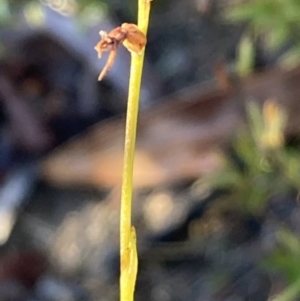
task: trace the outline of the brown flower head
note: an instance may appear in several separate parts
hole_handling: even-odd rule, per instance
[[[138,29],[137,25],[129,23],[124,23],[120,26],[115,28],[108,33],[104,31],[100,31],[99,33],[101,37],[101,41],[95,46],[95,49],[98,53],[98,57],[101,58],[104,51],[110,51],[110,56],[109,54],[108,60],[105,66],[100,74],[98,78],[99,81],[103,79],[103,78],[111,67],[113,66],[119,45],[122,43],[130,52],[133,52],[138,54],[142,52],[143,49],[146,44],[146,38],[143,32]]]

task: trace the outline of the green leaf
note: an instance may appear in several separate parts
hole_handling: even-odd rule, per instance
[[[254,46],[252,41],[249,35],[244,35],[239,44],[238,55],[238,59],[237,68],[239,76],[243,77],[248,75],[252,73],[254,68],[255,52]]]

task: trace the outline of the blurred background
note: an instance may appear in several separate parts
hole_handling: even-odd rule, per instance
[[[153,0],[142,86],[135,165],[133,222],[138,234],[139,268],[135,300],[172,301],[190,300],[221,301],[300,300],[300,213],[299,206],[300,170],[299,138],[300,88],[300,2],[293,0]],[[0,301],[51,301],[118,300],[119,254],[119,209],[125,121],[130,54],[120,45],[115,63],[102,82],[97,81],[98,75],[106,63],[108,53],[98,60],[94,47],[100,39],[99,30],[109,31],[125,22],[136,23],[137,0],[0,0]]]

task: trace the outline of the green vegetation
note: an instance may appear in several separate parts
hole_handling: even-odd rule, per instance
[[[247,1],[241,1],[237,4],[232,5],[227,8],[225,13],[228,20],[235,22],[245,22],[248,26],[247,35],[252,38],[252,42],[259,39],[266,48],[272,51],[277,50],[287,45],[291,45],[290,49],[284,53],[281,59],[285,64],[291,65],[300,60],[300,2],[297,0],[249,0]]]
[[[221,210],[239,211],[241,215],[248,215],[258,218],[264,216],[268,207],[269,200],[273,197],[280,195],[287,195],[292,191],[300,191],[300,155],[298,150],[288,148],[285,143],[283,134],[287,120],[285,111],[273,99],[265,102],[262,109],[254,102],[250,102],[247,108],[249,125],[239,132],[233,144],[233,155],[229,156],[226,167],[209,179],[214,188],[224,188],[229,192],[219,201]],[[287,230],[284,225],[277,235],[277,246],[262,264],[269,272],[279,272],[289,285],[285,290],[270,300],[277,301],[295,301],[300,294],[300,241],[298,235]]]
[[[239,132],[233,144],[233,152],[235,159],[230,158],[224,170],[212,177],[212,182],[214,187],[230,189],[232,195],[231,199],[231,203],[245,211],[254,214],[264,211],[268,199],[272,196],[287,191],[293,187],[297,187],[296,179],[300,179],[300,166],[295,159],[295,154],[284,147],[283,131],[285,126],[286,116],[284,111],[278,105],[275,101],[267,101],[264,105],[263,110],[260,110],[257,104],[250,102],[248,106],[248,111],[249,127],[246,127]]]
[[[300,241],[298,237],[291,232],[284,229],[277,234],[278,243],[279,245],[277,249],[264,263],[267,269],[272,271],[279,272],[283,272],[287,279],[290,284],[280,295],[273,298],[272,301],[290,301],[295,300],[300,294],[300,255]]]

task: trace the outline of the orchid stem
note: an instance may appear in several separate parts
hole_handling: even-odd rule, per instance
[[[121,271],[120,282],[120,301],[133,301],[134,291],[136,279],[138,262],[136,246],[136,235],[135,230],[131,223],[133,180],[134,157],[136,138],[136,133],[140,94],[142,73],[144,60],[145,46],[140,54],[131,53],[131,62],[128,99],[126,121],[125,142],[124,159],[121,201],[120,224],[120,254],[121,262],[120,267]],[[138,0],[138,27],[146,36],[148,27],[150,11],[150,4],[149,0]]]

